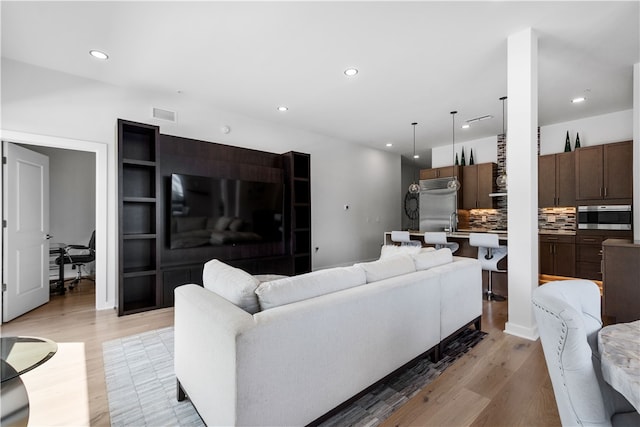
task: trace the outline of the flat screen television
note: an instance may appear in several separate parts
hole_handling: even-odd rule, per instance
[[[284,238],[283,225],[284,212],[283,183],[248,181],[242,180],[197,176],[182,174],[171,174],[170,234],[170,249],[204,246],[216,246],[281,242]]]

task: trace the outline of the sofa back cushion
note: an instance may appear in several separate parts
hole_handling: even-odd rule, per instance
[[[355,264],[355,265],[360,267],[365,271],[367,284],[368,283],[379,281],[392,277],[415,272],[416,268],[413,260],[411,256],[406,254],[399,254],[397,255],[388,257],[371,262]]]
[[[205,288],[216,293],[242,309],[252,314],[257,313],[260,309],[255,291],[261,281],[241,269],[232,267],[215,259],[213,259],[204,264],[203,275],[203,284]]]
[[[452,251],[448,248],[444,248],[436,250],[412,255],[415,265],[417,271],[424,270],[440,265],[451,263],[453,260]]]
[[[207,221],[207,217],[176,217],[176,231],[179,233],[197,230],[201,230],[205,228]]]
[[[358,267],[352,266],[350,267],[332,268],[261,283],[255,291],[261,308],[263,310],[311,298],[365,284],[366,280],[364,271]]]
[[[436,249],[432,247],[426,247],[422,248],[419,246],[411,246],[407,245],[403,246],[399,245],[382,245],[381,250],[380,259],[382,259],[401,254],[415,255],[424,252],[433,251]]]

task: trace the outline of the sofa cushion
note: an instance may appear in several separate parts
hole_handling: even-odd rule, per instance
[[[436,249],[432,247],[426,247],[422,248],[419,246],[413,246],[387,245],[383,245],[381,248],[380,260],[386,258],[400,254],[407,254],[412,255],[417,254],[423,252],[433,251]]]
[[[205,217],[176,217],[176,231],[179,233],[197,230],[205,229],[207,218]]]
[[[263,310],[311,298],[365,284],[367,279],[364,272],[360,267],[352,266],[348,267],[332,268],[261,283],[255,291],[261,308]]]
[[[233,218],[231,217],[222,216],[217,219],[215,223],[214,228],[216,231],[223,231],[227,229],[230,224],[233,220]]]
[[[424,270],[440,265],[451,263],[453,260],[452,251],[448,248],[443,248],[436,250],[412,255],[415,265],[417,271]]]
[[[411,273],[417,271],[412,256],[405,254],[400,254],[371,262],[354,264],[364,269],[367,283],[369,283],[400,275]]]
[[[213,259],[204,264],[203,275],[203,284],[205,288],[216,293],[242,309],[252,314],[257,313],[260,309],[255,291],[261,281],[241,269],[232,267],[215,259]]]

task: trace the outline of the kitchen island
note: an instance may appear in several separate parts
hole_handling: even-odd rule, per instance
[[[471,256],[460,253],[463,249],[462,244],[464,241],[468,245],[469,233],[488,233],[497,234],[499,238],[500,244],[507,245],[508,236],[507,232],[503,230],[466,229],[460,229],[453,232],[446,232],[447,239],[451,241],[455,241],[461,244],[460,250],[454,255],[463,256]],[[411,240],[420,241],[423,247],[432,246],[424,243],[424,232],[418,231],[410,231]],[[391,240],[391,232],[389,231],[384,233],[383,244],[394,244]],[[478,252],[473,248],[476,253]]]
[[[459,243],[459,248],[454,254],[454,256],[477,258],[477,248],[469,245],[469,233],[494,233],[498,235],[500,245],[507,245],[508,235],[505,230],[467,229],[460,229],[453,232],[446,232],[448,241]],[[508,295],[507,273],[493,273],[492,283],[494,293],[504,296]],[[423,247],[434,246],[424,242],[424,232],[418,231],[410,231],[410,238],[414,241],[420,242]],[[383,244],[388,245],[395,244],[391,239],[391,231],[386,231],[383,237]],[[507,269],[508,259],[508,255],[497,264],[500,269]],[[486,290],[488,281],[488,272],[483,271],[483,289]]]

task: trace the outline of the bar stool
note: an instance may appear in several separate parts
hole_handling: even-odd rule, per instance
[[[411,240],[409,231],[391,231],[391,240],[394,242],[400,243],[401,246],[422,246],[420,242],[415,240]]]
[[[459,249],[459,243],[455,242],[448,242],[445,232],[425,232],[424,238],[425,243],[430,244],[434,244],[436,249],[449,248],[453,254]]]
[[[470,246],[478,247],[478,259],[481,263],[482,269],[488,271],[488,288],[486,294],[487,300],[504,301],[506,297],[493,293],[492,286],[492,272],[506,272],[507,270],[498,269],[498,262],[507,256],[507,247],[504,245],[499,245],[498,235],[490,233],[469,233],[469,242]]]

